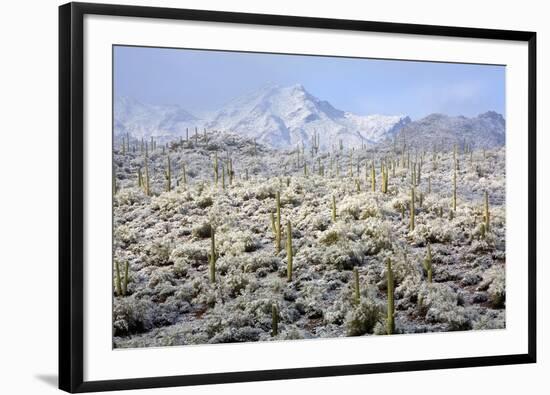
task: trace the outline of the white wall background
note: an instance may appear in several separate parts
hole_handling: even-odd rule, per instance
[[[57,384],[57,126],[57,6],[62,3],[52,0],[28,0],[3,4],[0,25],[0,109],[0,301],[0,392],[8,394],[46,394],[55,392]],[[253,383],[184,388],[186,394],[207,394],[223,392],[229,394],[315,393],[319,395],[357,391],[364,393],[458,394],[507,393],[521,393],[530,389],[540,394],[548,384],[547,374],[550,370],[550,349],[544,335],[549,326],[550,291],[544,286],[550,279],[542,263],[550,258],[544,244],[550,234],[543,224],[550,222],[548,209],[541,204],[548,193],[549,156],[544,154],[550,147],[545,127],[550,121],[550,115],[544,111],[550,101],[548,71],[550,67],[550,26],[547,22],[548,11],[543,1],[530,0],[507,2],[500,0],[443,2],[434,0],[406,0],[379,2],[344,0],[333,2],[282,0],[263,2],[255,0],[174,0],[156,1],[119,0],[118,3],[341,18],[538,31],[538,185],[539,215],[538,240],[539,362],[535,365],[480,368]],[[182,389],[169,389],[126,392],[130,393],[182,393]]]

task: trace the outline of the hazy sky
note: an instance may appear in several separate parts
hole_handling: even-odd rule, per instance
[[[188,111],[197,113],[217,109],[232,99],[272,83],[283,85],[301,84],[312,94],[320,99],[329,101],[335,108],[363,115],[372,114],[404,114],[416,119],[435,112],[457,115],[473,116],[489,110],[493,110],[505,115],[505,66],[496,66],[364,59],[210,51],[132,47],[117,46],[114,53],[114,75],[115,95],[132,97],[143,102],[153,104],[178,104]]]

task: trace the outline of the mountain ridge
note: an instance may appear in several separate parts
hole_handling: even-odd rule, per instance
[[[114,109],[114,121],[115,135],[129,134],[137,138],[148,138],[152,136],[167,141],[186,135],[186,130],[192,133],[195,128],[201,129],[229,131],[276,149],[288,149],[300,145],[310,147],[317,140],[322,151],[332,149],[341,141],[348,147],[361,147],[404,138],[417,145],[435,140],[441,141],[446,145],[468,140],[471,145],[482,146],[504,145],[505,139],[505,121],[502,115],[490,110],[471,118],[435,113],[414,121],[407,115],[360,115],[338,109],[329,102],[315,97],[300,84],[285,86],[270,84],[257,90],[233,99],[206,119],[198,117],[178,105],[162,106],[145,104],[127,97],[116,97]]]

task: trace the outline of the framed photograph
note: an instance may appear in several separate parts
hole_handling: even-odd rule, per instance
[[[70,3],[59,8],[59,185],[59,386],[68,393],[527,363],[536,362],[536,156],[536,33],[528,32],[100,4]]]

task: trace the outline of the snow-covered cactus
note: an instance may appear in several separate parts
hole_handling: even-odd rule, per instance
[[[292,281],[293,269],[293,257],[292,236],[292,229],[290,221],[287,221],[287,240],[286,244],[287,256],[287,281]]]
[[[453,179],[453,186],[452,203],[452,207],[453,211],[456,211],[457,200],[456,185],[457,171],[456,166],[456,164],[454,168]]]
[[[354,280],[354,303],[357,307],[360,303],[360,292],[359,277],[358,268],[354,266],[353,270]]]
[[[489,204],[488,193],[486,190],[484,193],[484,219],[485,229],[487,232],[490,228],[490,219]]]
[[[116,292],[119,297],[127,295],[128,283],[129,269],[129,265],[128,261],[125,262],[124,273],[123,277],[121,276],[120,267],[119,261],[115,260],[115,282]]]
[[[410,231],[414,231],[415,227],[415,189],[413,186],[411,189],[410,208]]]
[[[273,337],[278,335],[278,331],[279,313],[278,308],[276,303],[272,303],[272,329],[271,336],[273,336]]]
[[[182,165],[182,176],[183,184],[186,185],[187,185],[187,178],[186,167],[184,163]]]
[[[218,156],[216,151],[215,154],[213,167],[214,171],[214,179],[216,186],[218,185],[219,177],[219,173]]]
[[[168,192],[172,191],[171,190],[171,180],[172,176],[171,169],[171,163],[169,155],[167,157],[167,167],[165,171],[166,186],[165,189]]]
[[[216,282],[216,264],[217,256],[215,240],[215,230],[213,226],[211,228],[211,244],[210,248],[209,265],[209,274],[210,282],[212,283]]]
[[[387,311],[386,332],[389,336],[395,332],[395,327],[394,318],[395,314],[394,291],[394,282],[392,265],[390,257],[389,259],[388,257],[386,262],[387,268],[387,302]]]
[[[142,188],[143,186],[143,180],[141,168],[140,166],[138,169],[138,188]]]
[[[115,282],[116,292],[118,296],[122,296],[122,286],[120,268],[119,263],[116,259],[115,262]]]
[[[144,187],[144,191],[146,196],[150,196],[150,180],[149,173],[148,160],[147,151],[145,157],[144,162],[145,174]]]
[[[222,162],[222,189],[226,190],[225,189],[225,166]]]
[[[332,199],[332,205],[331,210],[333,224],[334,222],[335,224],[337,216],[336,212],[336,206],[335,197],[333,194]]]
[[[233,176],[234,174],[233,169],[233,165],[232,158],[229,158],[228,166],[229,184],[230,185],[232,185],[233,181]]]
[[[281,233],[281,212],[280,193],[278,190],[276,193],[276,212],[275,233],[276,231],[275,238],[275,244],[276,254],[279,254],[281,249],[281,244],[282,238]]]
[[[427,246],[427,253],[423,263],[424,268],[427,274],[427,280],[430,284],[432,281],[432,257],[431,246],[429,243]]]
[[[372,161],[371,168],[371,182],[372,192],[375,192],[376,190],[376,177],[375,170],[374,161]]]

